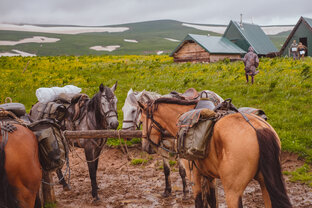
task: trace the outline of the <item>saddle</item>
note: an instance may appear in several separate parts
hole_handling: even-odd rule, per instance
[[[183,93],[182,94],[175,91],[173,91],[169,94],[173,97],[178,98],[176,99],[187,100],[194,100],[198,99],[199,95],[199,93],[195,90],[197,89],[191,88],[188,89]]]

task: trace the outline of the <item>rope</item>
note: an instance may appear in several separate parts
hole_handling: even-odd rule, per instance
[[[13,113],[9,111],[7,111],[3,108],[0,108],[0,117],[10,117],[12,118],[21,125],[25,126],[26,127],[27,127],[27,123],[19,118]]]
[[[67,184],[71,183],[70,182],[70,173],[69,160],[70,159],[66,158],[66,167],[63,177],[60,179],[58,180],[60,181],[64,179],[66,182],[65,177],[67,174],[68,171],[68,177]],[[49,183],[45,181],[42,179],[41,182],[47,185],[52,186],[60,184],[58,183],[60,182],[54,183]]]
[[[125,142],[126,150],[124,148],[121,141],[120,130],[116,131],[118,132],[118,137],[119,141],[123,154],[125,154],[127,157],[126,167],[127,169],[128,180],[131,181],[131,179],[129,173],[128,160],[131,160],[130,156],[129,158],[128,149],[126,144],[126,140]],[[120,168],[123,166],[119,167]]]

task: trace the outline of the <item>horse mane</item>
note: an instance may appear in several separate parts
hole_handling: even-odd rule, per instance
[[[102,115],[100,110],[101,106],[101,93],[100,91],[94,95],[89,102],[87,106],[87,112],[94,112],[96,127],[96,129],[103,129],[102,124],[104,119]]]
[[[187,105],[196,105],[198,102],[198,100],[183,100],[175,98],[163,97],[156,99],[153,103],[157,105],[158,104],[164,103],[166,104],[170,104]]]
[[[149,106],[153,106],[152,110],[153,112],[157,111],[159,103],[160,104],[174,104],[187,106],[192,105],[196,105],[198,102],[198,100],[183,100],[175,98],[167,97],[162,97],[148,103]]]

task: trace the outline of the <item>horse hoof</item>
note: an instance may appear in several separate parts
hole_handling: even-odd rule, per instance
[[[67,184],[65,185],[63,185],[63,191],[70,191],[71,190],[71,186]]]
[[[95,197],[92,202],[92,205],[99,205],[101,201],[100,201],[99,197]]]
[[[163,198],[166,198],[170,196],[170,193],[165,191],[162,195]]]

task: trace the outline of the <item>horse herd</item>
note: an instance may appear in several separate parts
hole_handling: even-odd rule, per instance
[[[250,113],[237,112],[226,116],[217,121],[214,126],[212,137],[207,147],[209,151],[206,158],[195,160],[191,162],[182,158],[178,158],[179,170],[183,185],[183,194],[187,193],[186,177],[193,183],[192,188],[195,201],[195,207],[218,207],[218,203],[216,191],[216,179],[220,179],[224,188],[227,206],[233,208],[242,207],[242,195],[249,182],[254,178],[258,181],[262,191],[265,207],[292,207],[287,195],[280,164],[280,141],[278,135],[266,120],[257,115]],[[164,137],[164,131],[172,135],[177,135],[178,129],[176,124],[178,116],[195,108],[196,104],[200,97],[213,97],[216,102],[212,105],[224,102],[222,98],[212,91],[205,90],[195,96],[184,96],[178,93],[163,96],[157,93],[144,91],[140,92],[135,92],[130,89],[123,107],[123,121],[122,128],[126,130],[133,130],[142,128],[142,149],[151,154],[159,152],[163,157],[166,186],[163,196],[167,197],[171,193],[169,157],[167,150],[173,150],[175,141],[172,137]],[[38,143],[34,134],[27,127],[17,124],[10,124],[0,121],[1,138],[0,151],[0,207],[41,207],[38,195],[41,180],[41,168],[38,156]],[[101,85],[98,92],[93,98],[79,97],[75,104],[69,106],[66,111],[64,124],[66,130],[117,129],[118,125],[117,110],[117,99],[114,93],[117,87],[117,83],[111,88]],[[92,196],[95,201],[99,200],[96,176],[100,153],[107,139],[99,138],[97,139],[77,139],[74,145],[84,149],[91,180]],[[65,181],[62,172],[58,169],[57,174],[64,189],[71,189]],[[76,111],[77,106],[81,109]]]

